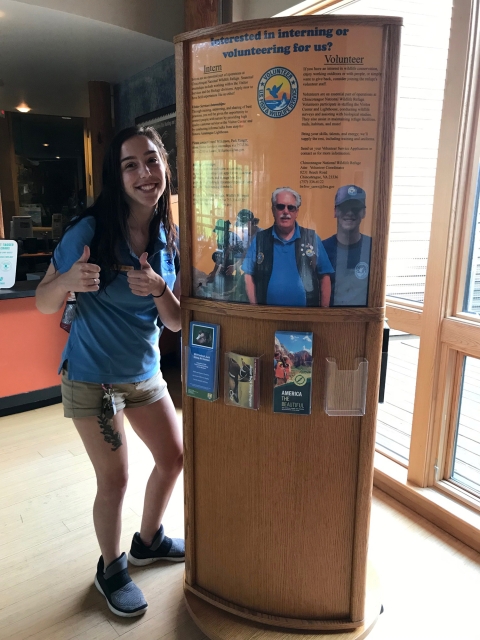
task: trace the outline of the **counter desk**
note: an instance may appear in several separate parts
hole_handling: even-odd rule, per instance
[[[63,308],[59,312],[49,315],[40,314],[35,305],[35,291],[39,281],[18,281],[12,289],[0,289],[0,416],[31,409],[61,401],[60,380],[57,370],[68,335],[60,326]],[[179,351],[179,335],[164,329],[160,341],[162,360],[165,364],[176,361]]]
[[[61,401],[60,386],[60,377],[57,373],[58,364],[68,336],[59,326],[63,311],[50,315],[41,314],[35,307],[35,291],[39,281],[25,281],[16,283],[12,289],[0,289],[0,416],[52,403]]]

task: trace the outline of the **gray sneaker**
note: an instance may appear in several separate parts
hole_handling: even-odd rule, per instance
[[[138,532],[134,534],[130,551],[128,557],[129,562],[137,566],[144,566],[160,560],[175,562],[185,562],[185,543],[183,539],[177,538],[170,538],[165,535],[163,524],[154,536],[151,546],[147,547],[143,542]]]
[[[104,565],[103,556],[100,557],[97,567],[97,572],[95,578],[95,586],[106,599],[109,609],[115,614],[124,617],[131,617],[140,615],[144,613],[148,606],[141,590],[134,583],[128,573],[126,553],[122,553],[122,555],[111,563],[104,570]]]

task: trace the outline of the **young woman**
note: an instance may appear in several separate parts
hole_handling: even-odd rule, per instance
[[[77,294],[76,312],[60,365],[65,416],[72,418],[94,467],[97,479],[97,492],[93,509],[94,524],[102,555],[98,563],[95,584],[114,613],[128,617],[141,614],[148,608],[145,598],[128,574],[126,554],[120,552],[121,510],[127,483],[127,446],[124,429],[124,415],[152,453],[155,465],[147,484],[140,532],[134,534],[128,559],[135,565],[145,565],[160,559],[174,561],[184,561],[184,540],[165,537],[161,520],[182,465],[182,443],[174,407],[160,370],[158,317],[162,324],[175,332],[180,329],[178,260],[175,231],[170,204],[170,177],[165,149],[154,129],[135,127],[122,131],[114,138],[104,160],[102,192],[92,207],[71,222],[55,251],[52,263],[37,290],[37,308],[44,313],[55,313],[62,307],[69,291]]]

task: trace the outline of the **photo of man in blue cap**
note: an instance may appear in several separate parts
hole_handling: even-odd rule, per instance
[[[332,277],[332,285],[330,306],[366,306],[368,302],[368,292],[370,265],[371,243],[371,237],[360,233],[360,225],[366,214],[366,193],[362,188],[352,184],[339,187],[335,197],[335,217],[337,221],[337,233],[322,242],[335,272]]]

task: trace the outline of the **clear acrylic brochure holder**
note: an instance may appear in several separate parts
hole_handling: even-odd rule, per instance
[[[357,369],[349,370],[338,370],[335,358],[326,357],[326,366],[325,403],[325,412],[330,416],[361,416],[365,414],[367,382],[368,374],[368,361],[363,358],[357,358],[355,362]]]

